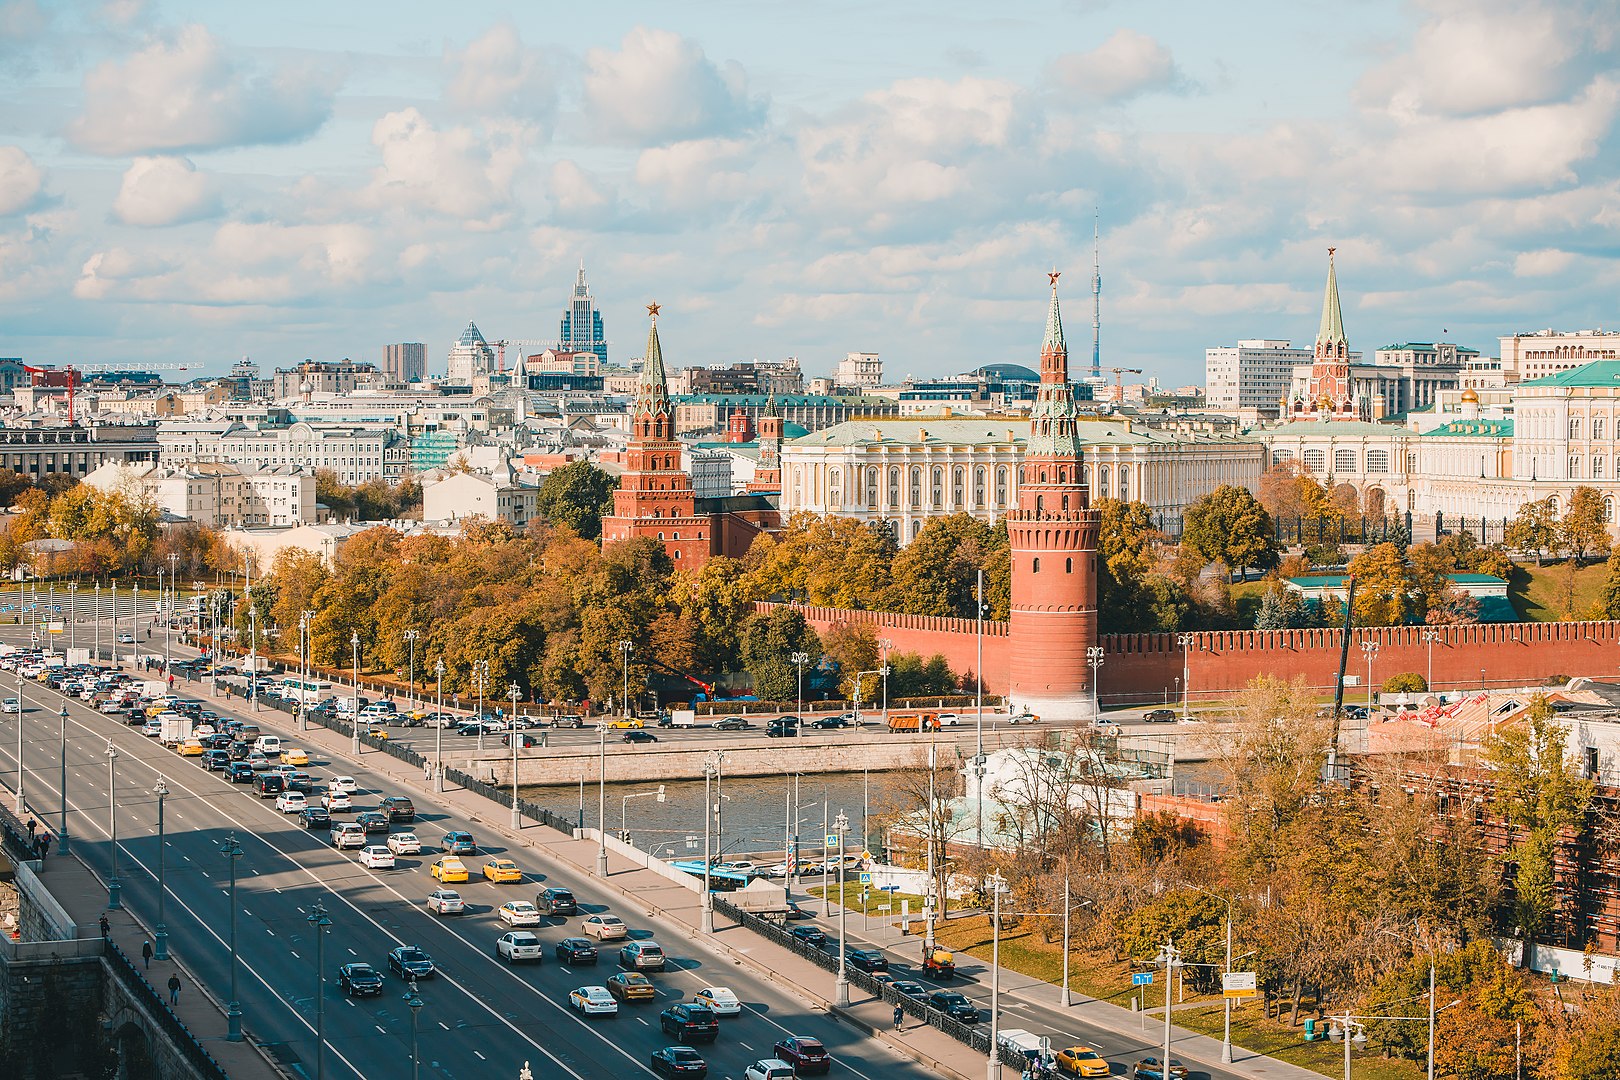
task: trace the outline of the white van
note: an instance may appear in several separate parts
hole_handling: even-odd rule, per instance
[[[1051,1042],[1049,1038],[1040,1037],[1027,1030],[1014,1028],[1000,1030],[998,1035],[999,1041],[1003,1046],[1021,1054],[1032,1063],[1038,1061],[1049,1067],[1054,1065],[1055,1058],[1051,1051]]]
[[[301,679],[295,675],[282,680],[282,691],[285,698],[312,706],[317,705],[331,696],[333,687],[330,682],[312,679]]]
[[[282,751],[282,742],[279,736],[273,735],[261,735],[255,741],[253,749],[267,756],[279,756]]]

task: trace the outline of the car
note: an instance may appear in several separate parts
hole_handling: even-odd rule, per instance
[[[940,990],[929,994],[927,1001],[930,1006],[942,1012],[954,1020],[970,1024],[979,1022],[980,1014],[972,1002],[959,992]]]
[[[714,730],[729,731],[750,730],[753,725],[743,717],[728,717],[715,722],[712,726]]]
[[[586,1015],[603,1015],[616,1016],[618,1011],[618,1003],[604,986],[582,986],[571,991],[569,996],[570,1004],[573,1008]]]
[[[440,915],[465,913],[465,902],[457,891],[450,889],[438,889],[429,894],[426,903],[427,909]]]
[[[331,820],[329,812],[323,807],[315,805],[306,805],[305,809],[299,813],[300,824],[307,829],[330,828]]]
[[[567,888],[550,887],[537,894],[534,902],[540,911],[549,916],[566,916],[578,914],[578,908],[576,898]]]
[[[1058,1051],[1055,1056],[1055,1066],[1059,1072],[1078,1077],[1108,1077],[1110,1073],[1109,1063],[1093,1048],[1081,1045],[1074,1045]]]
[[[365,811],[358,814],[355,820],[367,833],[387,833],[389,829],[389,822],[386,816],[376,811]]]
[[[934,718],[935,724],[941,727],[954,726],[958,726],[965,722],[963,717],[956,713],[943,712],[937,714]]]
[[[597,914],[585,918],[581,923],[581,931],[596,937],[600,941],[628,938],[628,927],[622,920],[615,916],[607,914]]]
[[[388,963],[391,970],[397,972],[401,978],[424,979],[434,977],[436,968],[430,956],[417,946],[405,945],[391,950],[388,955]]]
[[[792,1065],[778,1058],[768,1058],[759,1060],[747,1066],[744,1072],[744,1080],[795,1080],[795,1073]]]
[[[850,726],[848,721],[839,716],[832,716],[818,719],[810,722],[808,726],[819,729],[835,729],[844,728]]]
[[[788,737],[797,736],[799,729],[798,719],[794,717],[782,717],[768,721],[765,733],[766,737]]]
[[[598,960],[598,951],[596,945],[587,939],[571,936],[560,941],[554,946],[554,951],[559,961],[568,964],[586,964],[595,965]]]
[[[389,796],[380,801],[378,811],[387,815],[390,822],[413,822],[416,814],[413,801],[407,796]]]
[[[369,964],[360,962],[342,965],[339,969],[339,983],[341,991],[351,997],[372,996],[381,996],[383,985],[382,976]]]
[[[307,766],[311,763],[308,754],[304,749],[293,747],[283,748],[282,755],[282,763],[294,766]]]
[[[361,848],[366,847],[364,830],[354,823],[350,822],[341,822],[333,825],[330,835],[334,847],[339,849],[352,848]]]
[[[661,947],[655,941],[646,940],[629,943],[621,948],[619,954],[619,963],[621,967],[640,971],[654,971],[661,972],[665,970],[667,959]]]
[[[790,932],[791,936],[799,942],[818,948],[825,945],[827,940],[825,933],[817,927],[811,926],[794,927]]]
[[[717,1039],[719,1031],[718,1019],[711,1010],[694,1002],[676,1004],[665,1009],[660,1015],[660,1027],[663,1032],[676,1038],[682,1043],[701,1042],[713,1042]]]
[[[1137,1061],[1132,1068],[1132,1080],[1167,1080],[1161,1058],[1150,1056]],[[1188,1070],[1185,1065],[1172,1057],[1169,1061],[1168,1080],[1187,1080]]]
[[[296,790],[308,794],[313,788],[313,777],[306,771],[294,768],[291,772],[284,774],[287,787],[292,790]]]
[[[256,776],[255,781],[255,787],[261,799],[268,798],[276,798],[287,791],[284,779],[279,775],[267,773],[263,773]]]
[[[364,733],[366,736],[380,740],[386,740],[390,738],[390,734],[386,728],[379,726],[370,726]]]
[[[295,813],[300,813],[308,807],[308,800],[302,791],[285,790],[276,797],[275,803],[277,810],[284,814]]]
[[[221,771],[227,768],[230,763],[228,755],[223,750],[217,749],[206,750],[200,763],[209,771]]]
[[[269,772],[272,764],[262,751],[250,750],[244,759],[255,772],[264,773]]]
[[[135,636],[126,633],[117,636],[117,643],[122,644],[135,644]]]
[[[873,949],[848,948],[846,952],[846,964],[869,974],[877,972],[886,972],[889,967],[887,959],[880,950]]]
[[[798,906],[795,901],[789,900],[787,903],[787,910],[785,914],[785,918],[790,921],[806,920],[814,918],[814,914]]]
[[[892,983],[893,988],[899,994],[918,1001],[926,1001],[930,991],[921,984],[910,980],[899,980]]]
[[[622,738],[623,742],[632,744],[658,742],[658,737],[652,733],[644,730],[634,730],[625,732]]]
[[[352,795],[359,793],[357,783],[352,776],[335,776],[328,783],[328,791],[340,791]]]
[[[514,861],[503,858],[489,859],[483,864],[482,869],[483,876],[488,880],[495,883],[521,883],[523,879],[523,873]]]
[[[1007,721],[1010,725],[1031,724],[1038,723],[1040,719],[1039,715],[1028,712],[1022,712],[1009,716]]]
[[[741,1004],[734,992],[727,988],[710,986],[700,989],[694,996],[694,1002],[703,1005],[719,1016],[729,1016],[741,1014]]]
[[[638,972],[621,972],[610,976],[606,983],[607,988],[614,998],[619,1001],[652,1000],[656,997],[656,988],[650,979]]]
[[[175,748],[178,755],[184,757],[201,757],[205,750],[200,738],[183,739]]]
[[[534,933],[526,931],[512,931],[501,936],[496,943],[496,955],[512,963],[527,962],[538,964],[543,963],[543,943]]]
[[[430,868],[430,875],[436,880],[446,883],[463,883],[469,881],[470,875],[464,863],[456,856],[444,856],[432,864]]]
[[[778,1041],[773,1048],[774,1055],[793,1066],[799,1076],[830,1072],[831,1058],[820,1040],[808,1037],[791,1035],[785,1039]]]
[[[1143,722],[1148,723],[1166,722],[1173,723],[1177,720],[1177,714],[1173,709],[1162,708],[1150,710],[1142,716]]]
[[[415,855],[421,853],[421,847],[418,837],[412,832],[397,832],[389,835],[385,845],[396,855]]]
[[[652,1071],[662,1076],[696,1080],[706,1077],[708,1070],[707,1062],[694,1050],[685,1046],[670,1046],[653,1051],[650,1057],[650,1064]]]
[[[352,809],[352,802],[347,792],[329,789],[321,796],[321,804],[330,811],[346,811]]]
[[[542,920],[539,909],[527,901],[518,900],[503,903],[497,911],[498,917],[509,926],[538,926]]]
[[[644,727],[644,722],[638,718],[627,718],[621,717],[609,721],[607,725],[609,729],[639,729]]]
[[[477,853],[477,845],[473,837],[470,833],[462,831],[452,831],[446,833],[441,843],[441,850],[448,853],[459,855]]]
[[[360,852],[359,861],[362,866],[372,869],[392,869],[396,866],[394,853],[385,846],[369,845],[362,848]]]

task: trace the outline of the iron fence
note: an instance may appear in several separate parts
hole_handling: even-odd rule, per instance
[[[454,784],[490,800],[503,807],[510,809],[514,803],[510,789],[478,780],[459,770],[447,768],[445,772],[446,784]],[[529,800],[519,798],[518,805],[520,816],[532,819],[543,825],[572,836],[577,824],[576,819],[558,814]]]
[[[143,974],[113,942],[107,940],[105,955],[109,968],[130,993],[154,1015],[171,1043],[205,1080],[229,1080],[227,1072],[178,1017],[153,985],[147,981]]]

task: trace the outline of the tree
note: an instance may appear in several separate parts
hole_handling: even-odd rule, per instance
[[[1384,543],[1364,552],[1349,563],[1348,573],[1355,578],[1354,622],[1362,626],[1385,626],[1406,624],[1422,614],[1422,593],[1405,558],[1393,544]]]
[[[1421,673],[1405,672],[1393,675],[1386,679],[1382,686],[1382,691],[1388,693],[1425,692],[1428,688],[1425,678]]]
[[[1256,630],[1277,630],[1309,627],[1316,624],[1316,619],[1300,593],[1286,587],[1279,580],[1270,583],[1262,597],[1255,624]]]
[[[996,538],[994,527],[964,512],[929,520],[911,543],[894,557],[892,568],[893,579],[888,595],[890,609],[915,614],[968,618],[976,617],[978,572],[985,568]]]
[[[1336,518],[1337,512],[1325,489],[1303,466],[1298,460],[1292,458],[1276,464],[1262,474],[1259,482],[1258,501],[1279,522],[1301,521],[1330,521]]]
[[[1273,520],[1262,505],[1245,488],[1223,485],[1214,491],[1198,499],[1186,509],[1182,543],[1204,557],[1207,562],[1218,561],[1241,570],[1250,568],[1269,569],[1277,565],[1280,553]]]
[[[1153,527],[1151,512],[1143,503],[1104,499],[1094,504],[1100,519],[1098,547],[1098,598],[1099,622],[1106,633],[1174,630],[1181,626],[1190,607],[1183,590],[1156,566],[1156,549],[1164,537]]]
[[[613,491],[618,487],[618,481],[602,470],[584,460],[572,462],[552,471],[543,482],[537,495],[537,510],[549,522],[568,526],[584,539],[595,539],[601,535],[601,519],[611,512]]]
[[[792,607],[779,606],[766,613],[752,615],[744,622],[741,633],[740,652],[744,667],[753,678],[755,694],[763,700],[772,701],[794,700],[797,689],[797,667],[790,658],[794,652],[805,652],[812,664],[818,662],[823,652],[817,634],[806,622],[802,614]]]
[[[1551,497],[1522,504],[1505,533],[1504,540],[1509,549],[1533,552],[1538,567],[1542,565],[1543,553],[1554,549],[1558,542],[1558,527]]]
[[[1572,493],[1568,509],[1558,526],[1558,537],[1560,545],[1577,565],[1590,555],[1606,557],[1611,547],[1609,526],[1605,518],[1603,498],[1597,490],[1587,486],[1579,486]]]
[[[1606,576],[1598,604],[1602,617],[1610,619],[1620,618],[1620,548],[1610,552],[1606,565]]]

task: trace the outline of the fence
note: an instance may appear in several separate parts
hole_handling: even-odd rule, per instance
[[[881,982],[864,972],[846,966],[845,975],[851,985],[893,1006],[897,1005],[907,1014],[937,1029],[980,1054],[988,1054],[990,1043],[988,1031],[953,1019],[924,1001],[901,993],[890,983]],[[828,972],[836,973],[839,967],[838,956],[801,940],[782,926],[743,910],[718,897],[711,902],[716,913],[811,961]],[[1016,1049],[1003,1045],[997,1048],[1002,1064],[1022,1069],[1029,1064],[1028,1059]]]
[[[107,966],[137,1001],[144,1005],[157,1020],[168,1040],[205,1080],[229,1080],[227,1072],[208,1052],[194,1035],[179,1019],[157,990],[121,950],[111,940],[104,943]]]
[[[509,809],[514,805],[511,790],[478,780],[459,770],[445,769],[445,783],[455,785],[479,795]],[[557,814],[529,800],[518,799],[520,816],[534,819],[543,825],[572,836],[577,825],[576,819]]]

